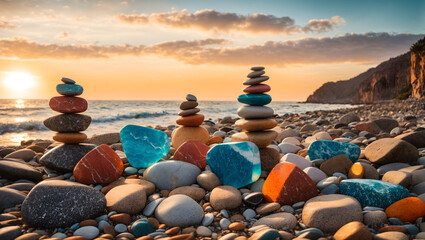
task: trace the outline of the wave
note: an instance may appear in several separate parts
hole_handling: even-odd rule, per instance
[[[43,130],[49,130],[41,123],[43,122],[22,122],[20,123],[12,123],[0,124],[0,135],[5,133],[22,132],[26,131]]]
[[[130,119],[149,118],[162,116],[170,114],[169,113],[165,111],[161,111],[163,112],[137,112],[125,114],[120,114],[95,118],[91,121],[95,123],[112,122],[126,119]]]
[[[0,111],[28,111],[45,110],[49,108],[37,107],[31,107],[25,108],[14,107],[10,108],[0,108]]]

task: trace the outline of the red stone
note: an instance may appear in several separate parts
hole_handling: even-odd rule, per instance
[[[197,141],[189,140],[182,144],[176,151],[173,157],[173,159],[190,163],[198,167],[202,170],[204,170],[206,165],[206,157],[208,150],[209,152],[210,147],[201,142]]]
[[[196,114],[192,115],[180,117],[176,120],[176,123],[179,125],[192,127],[199,126],[203,123],[204,119],[204,115],[200,114]]]
[[[271,87],[269,85],[265,84],[257,84],[248,87],[243,90],[246,93],[262,93],[267,92],[271,90]]]
[[[123,163],[121,159],[115,151],[107,145],[103,144],[92,150],[85,155],[77,164],[74,169],[73,174],[76,180],[81,183],[86,184],[91,184],[110,183],[118,179],[121,175],[123,171]]]
[[[62,113],[80,113],[86,111],[88,107],[88,105],[87,101],[83,98],[77,97],[58,96],[50,99],[49,104],[50,108],[55,111]]]
[[[272,170],[268,176],[263,186],[262,191],[264,195],[266,200],[270,202],[277,202],[282,205],[291,205],[295,203],[308,200],[318,195],[318,191],[315,184],[308,175],[295,165],[291,163],[282,162],[276,165]]]

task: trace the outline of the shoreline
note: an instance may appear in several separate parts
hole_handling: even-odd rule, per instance
[[[390,171],[398,173],[408,170],[410,175],[419,174],[425,166],[425,136],[420,135],[425,129],[425,102],[417,100],[393,101],[382,104],[363,105],[356,108],[309,111],[303,114],[294,113],[275,116],[279,125],[272,130],[278,131],[278,136],[269,148],[278,150],[280,162],[292,162],[302,170],[301,166],[307,159],[313,172],[303,170],[317,185],[319,196],[291,204],[283,204],[262,200],[254,204],[247,196],[259,196],[264,183],[276,162],[270,158],[261,158],[262,171],[260,178],[256,182],[232,192],[231,198],[224,201],[225,205],[236,201],[241,203],[235,207],[218,208],[213,191],[223,191],[221,184],[208,186],[214,182],[208,172],[200,172],[198,176],[209,176],[207,184],[199,179],[191,184],[177,188],[179,193],[193,198],[202,209],[203,223],[180,226],[165,225],[163,221],[168,222],[156,214],[147,214],[146,207],[155,200],[173,196],[174,190],[160,189],[151,183],[143,168],[133,168],[128,161],[118,133],[105,133],[90,137],[86,143],[98,145],[105,144],[111,147],[122,160],[124,171],[116,182],[109,184],[92,184],[87,187],[105,195],[115,187],[133,183],[144,186],[146,197],[144,210],[136,213],[115,212],[109,209],[90,218],[62,228],[47,228],[27,225],[22,216],[22,198],[17,202],[10,203],[8,198],[0,216],[0,227],[18,227],[13,230],[27,236],[37,234],[38,239],[71,237],[83,229],[95,231],[97,239],[128,239],[153,240],[155,235],[179,239],[257,239],[269,234],[275,234],[282,239],[293,239],[294,237],[320,235],[317,239],[328,239],[340,231],[368,231],[373,235],[378,235],[384,232],[414,236],[421,230],[419,224],[414,221],[410,223],[411,227],[397,226],[384,211],[390,206],[375,207],[372,211],[362,205],[360,210],[362,226],[356,226],[344,230],[339,222],[339,214],[329,215],[330,220],[325,223],[315,222],[308,215],[316,207],[324,210],[319,214],[326,214],[332,206],[315,206],[311,199],[325,197],[344,196],[342,183],[348,183],[346,179],[354,179],[352,166],[358,165],[350,163],[342,169],[340,165],[325,166],[327,161],[311,160],[308,150],[312,143],[318,140],[332,141],[339,144],[348,143],[358,146],[361,151],[358,162],[363,172],[361,177],[365,180],[378,179],[385,183],[389,182],[407,189],[411,195],[425,201],[425,188],[418,188],[422,180],[399,181],[399,177],[383,177]],[[0,146],[0,156],[10,160],[1,160],[0,163],[11,162],[29,167],[40,174],[38,180],[0,178],[0,193],[5,194],[1,190],[7,188],[24,197],[42,180],[76,181],[72,173],[54,170],[41,164],[40,158],[59,144],[50,139],[23,141],[20,146],[6,147]],[[210,147],[223,142],[230,142],[230,136],[241,131],[234,124],[237,118],[224,117],[214,122],[206,121],[202,124],[208,131],[212,140]],[[386,139],[402,139],[409,142],[409,147],[413,146],[417,153],[391,153],[391,149],[384,150],[391,144],[384,145],[377,153],[388,152],[388,161],[383,164],[375,160],[365,149],[372,144]],[[145,218],[153,228],[151,237],[137,237],[134,223]],[[346,205],[348,200],[345,196],[341,202],[347,209],[346,214],[359,213],[353,207],[354,202]],[[165,132],[169,137],[177,125],[150,127]],[[160,162],[167,162],[172,159],[177,149],[172,148]],[[380,220],[370,220],[365,215],[381,216]],[[407,162],[402,156],[409,158],[412,154],[418,158]],[[269,219],[271,214],[280,220],[278,224]],[[316,175],[315,169],[325,172],[326,176]],[[20,167],[8,169],[19,174]],[[332,230],[327,230],[327,225],[333,226]],[[186,212],[179,219],[186,219]],[[304,194],[307,190],[293,194]],[[381,197],[391,197],[387,194]]]

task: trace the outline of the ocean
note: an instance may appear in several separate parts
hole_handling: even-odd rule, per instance
[[[174,124],[178,116],[180,101],[108,101],[88,101],[89,107],[87,111],[83,113],[92,117],[92,122],[89,128],[85,132],[89,137],[94,134],[98,134],[114,132],[119,132],[125,125],[132,124],[146,126],[166,126]],[[49,108],[48,100],[6,99],[8,100],[0,100],[0,146],[19,145],[22,140],[37,139],[51,139],[54,133],[46,128],[42,123],[44,119],[59,114]],[[287,113],[304,113],[308,111],[321,110],[331,110],[343,108],[350,108],[356,106],[343,104],[317,104],[290,102],[273,102],[267,106],[274,109],[275,113],[281,115]],[[215,121],[226,116],[237,117],[237,109],[242,105],[236,101],[223,102],[221,101],[200,101],[198,106],[201,110],[200,113],[205,115],[205,119],[210,119]]]

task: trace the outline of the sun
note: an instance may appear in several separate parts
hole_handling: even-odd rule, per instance
[[[7,76],[4,81],[5,86],[13,90],[23,90],[32,88],[35,86],[35,82],[34,77],[31,73],[23,72],[10,72],[6,74],[8,75]]]

